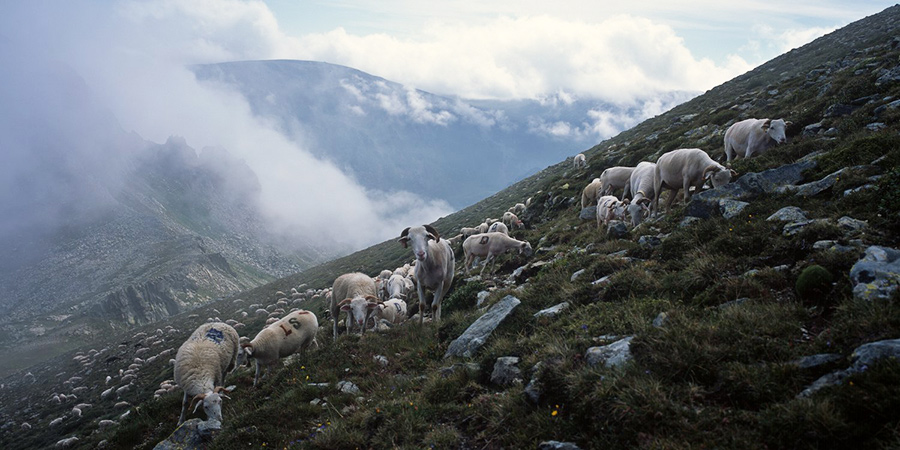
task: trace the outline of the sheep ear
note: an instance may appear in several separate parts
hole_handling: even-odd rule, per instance
[[[424,227],[428,233],[432,235],[432,236],[435,241],[439,241],[440,239],[440,235],[438,231],[433,227],[430,225],[424,225]]]
[[[407,244],[409,240],[408,235],[408,234],[410,227],[406,227],[401,233],[401,235],[398,240],[404,248],[407,248]]]
[[[766,131],[770,128],[772,120],[770,119],[768,119],[763,123],[762,128],[765,132]]]
[[[193,413],[196,413],[198,408],[199,408],[202,403],[202,401],[206,396],[205,392],[200,394],[198,394],[193,398],[189,407],[193,409]],[[196,402],[196,406],[194,406],[195,401]]]
[[[710,165],[704,170],[703,174],[703,178],[706,179],[710,177],[711,175],[719,170],[719,167],[716,165]]]
[[[793,122],[789,121],[785,121],[785,126],[789,126],[793,125]]]
[[[735,170],[731,169],[729,169],[732,177],[737,177],[738,175],[738,174]]]
[[[342,311],[349,311],[351,308],[351,306],[347,304],[345,304],[340,307],[341,312]]]
[[[374,296],[368,295],[364,297],[366,298],[365,299],[370,302],[378,302],[378,298]]]

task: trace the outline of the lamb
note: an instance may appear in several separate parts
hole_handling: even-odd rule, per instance
[[[724,136],[725,153],[729,166],[733,159],[742,157],[747,158],[763,153],[773,146],[786,142],[785,128],[793,123],[789,121],[768,119],[758,119],[752,118],[735,123],[728,128]]]
[[[581,203],[582,209],[592,206],[596,204],[599,196],[599,192],[602,186],[601,178],[595,178],[584,188],[582,192]]]
[[[354,314],[353,307],[348,305],[355,299],[357,299],[356,309],[359,310],[360,303],[369,311],[374,308],[378,299],[376,295],[375,283],[371,278],[364,274],[358,272],[340,275],[335,281],[333,285],[330,307],[331,316],[333,320],[333,330],[334,340],[337,341],[339,312],[341,310],[348,311],[347,325],[348,333],[352,323]],[[365,324],[366,316],[357,318],[359,324]],[[357,311],[356,314],[362,313],[362,311]],[[348,306],[345,310],[344,306]]]
[[[408,318],[408,310],[407,303],[401,299],[394,298],[379,304],[375,310],[373,316],[377,319],[383,319],[388,321],[389,323],[396,324],[403,322]]]
[[[299,310],[291,313],[269,326],[261,330],[251,342],[240,344],[249,359],[256,359],[256,368],[254,380],[254,387],[258,384],[261,366],[265,367],[267,373],[280,359],[298,352],[314,344],[318,346],[316,335],[318,331],[318,319],[311,311]]]
[[[579,153],[573,159],[573,165],[575,169],[579,169],[587,167],[586,158],[585,154]]]
[[[174,379],[184,392],[181,414],[178,421],[178,426],[183,423],[189,407],[196,401],[202,401],[203,407],[209,421],[222,422],[221,409],[222,398],[229,398],[220,392],[225,391],[222,386],[226,374],[234,369],[240,352],[238,332],[232,327],[221,322],[201,324],[179,348],[176,354],[174,369]],[[194,411],[200,406],[199,402]]]
[[[666,211],[668,211],[679,190],[684,189],[684,199],[685,205],[691,198],[690,187],[694,187],[699,191],[707,178],[710,178],[713,186],[718,187],[729,183],[736,172],[727,168],[716,162],[703,150],[696,148],[686,148],[673,150],[662,155],[657,161],[654,178],[654,190],[653,209],[657,210],[658,200],[662,189],[665,188],[673,191],[666,204]]]
[[[473,236],[464,241],[463,247],[466,258],[465,267],[468,274],[470,267],[476,257],[485,258],[483,266],[479,275],[481,275],[487,266],[488,262],[492,262],[495,256],[502,254],[511,249],[518,249],[519,254],[530,256],[533,252],[531,245],[526,241],[519,241],[504,234],[495,232],[496,233],[488,233],[478,236]]]
[[[599,229],[601,225],[608,225],[611,220],[623,220],[626,213],[626,209],[628,205],[629,201],[621,201],[613,195],[604,195],[598,201],[596,218],[597,216],[597,226]]]
[[[646,215],[652,214],[653,210],[647,206],[652,204],[654,196],[656,163],[646,162],[641,162],[636,166],[629,179],[629,183],[626,187],[622,198],[631,196],[631,202],[627,208],[633,226],[637,226],[642,222]]]
[[[509,230],[507,226],[503,223],[502,222],[498,222],[493,224],[492,224],[488,231],[489,232],[499,232],[504,234],[509,235]]]
[[[431,288],[434,292],[434,297],[430,307],[435,322],[440,322],[441,302],[452,284],[455,265],[455,257],[448,241],[440,238],[438,231],[429,225],[404,228],[398,241],[405,249],[411,244],[416,261],[414,273],[419,301],[419,318],[420,326],[424,321],[426,299],[425,290]]]
[[[635,168],[631,167],[616,166],[605,169],[601,174],[599,180],[600,180],[602,187],[599,195],[610,195],[619,189],[624,189],[628,185],[631,174]]]

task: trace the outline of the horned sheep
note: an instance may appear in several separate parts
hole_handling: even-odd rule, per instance
[[[316,337],[318,329],[318,320],[312,312],[304,310],[299,310],[291,313],[263,329],[248,343],[240,344],[249,359],[256,359],[256,368],[254,380],[254,386],[258,384],[260,373],[260,366],[264,366],[267,372],[282,358],[289,356],[314,344],[317,346]]]
[[[438,231],[429,225],[404,228],[398,241],[405,248],[411,245],[416,263],[414,273],[419,301],[419,320],[421,325],[424,319],[426,297],[425,293],[426,289],[434,290],[434,296],[430,308],[435,322],[440,322],[441,302],[452,284],[455,265],[455,257],[448,241],[440,238]]]
[[[240,352],[238,332],[232,327],[222,322],[201,324],[179,348],[176,354],[174,369],[174,380],[184,391],[181,413],[178,424],[184,423],[190,405],[196,401],[201,401],[208,419],[222,423],[221,404],[223,398],[227,398],[222,387],[226,374],[234,369]],[[199,402],[194,411],[200,406]]]
[[[333,330],[334,340],[337,341],[339,312],[343,310],[348,312],[347,323],[347,331],[349,332],[353,323],[364,324],[370,311],[375,308],[378,300],[376,293],[375,282],[367,275],[357,272],[340,275],[333,284],[332,295],[330,302],[330,310],[333,321]],[[362,333],[365,327],[360,327]]]
[[[755,155],[760,155],[773,146],[786,142],[785,128],[793,123],[779,119],[759,119],[751,118],[736,123],[730,126],[725,133],[724,138],[725,153],[728,165],[735,158],[749,158]]]
[[[684,189],[684,200],[685,204],[691,199],[690,189],[693,185],[698,192],[708,178],[714,187],[719,187],[730,182],[733,176],[738,175],[732,170],[728,169],[715,161],[703,150],[696,148],[686,148],[673,150],[662,155],[657,161],[654,178],[654,190],[653,209],[658,210],[658,200],[663,188],[673,191],[667,201],[666,208],[667,212],[673,202],[679,190]]]
[[[483,266],[479,274],[483,273],[489,262],[493,262],[493,259],[498,255],[502,254],[511,249],[517,249],[519,253],[529,257],[533,252],[531,245],[526,241],[520,241],[501,233],[496,232],[470,237],[463,242],[463,247],[466,258],[465,265],[466,273],[468,273],[471,265],[476,257],[485,258]]]
[[[623,220],[626,213],[629,202],[627,201],[620,201],[617,197],[610,195],[604,195],[598,201],[596,215],[598,229],[601,225],[608,225],[611,220]]]

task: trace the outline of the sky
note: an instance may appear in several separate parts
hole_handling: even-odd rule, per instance
[[[12,92],[34,67],[61,64],[81,76],[95,101],[109,109],[123,128],[159,144],[172,135],[184,137],[192,148],[223,147],[246,161],[260,177],[264,209],[273,222],[313,239],[332,239],[357,248],[398,235],[405,226],[429,222],[452,211],[446,202],[402,191],[372,193],[331,163],[314,158],[308,150],[309,143],[282,135],[275,126],[252,114],[245,100],[235,93],[198,83],[186,67],[191,64],[264,59],[305,59],[345,65],[413,87],[446,96],[474,99],[520,99],[573,98],[593,99],[626,106],[661,93],[676,91],[702,92],[821,35],[890,6],[892,2],[867,0],[843,1],[830,0],[778,2],[746,0],[740,2],[636,0],[624,2],[520,0],[512,1],[458,0],[426,2],[404,0],[270,1],[214,0],[25,0],[4,2],[0,9],[0,42],[13,57],[0,66],[0,122],[0,141],[24,146],[0,155],[6,184],[39,170],[40,150],[21,143],[22,127],[12,126],[25,104],[30,115],[77,123],[81,119],[55,101],[31,102]],[[73,146],[72,159],[96,160],[88,145]],[[56,92],[60,87],[43,89],[37,85],[36,92]]]

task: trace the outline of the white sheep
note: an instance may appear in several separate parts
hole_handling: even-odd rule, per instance
[[[256,359],[256,368],[253,386],[257,385],[260,375],[260,366],[265,367],[267,373],[280,359],[291,355],[309,347],[314,344],[318,346],[316,339],[318,328],[318,319],[311,311],[299,310],[291,313],[269,326],[261,330],[250,343],[241,344],[248,359]]]
[[[489,233],[492,232],[499,232],[504,234],[509,235],[509,229],[506,224],[505,224],[501,222],[498,222],[491,225],[488,231]]]
[[[395,298],[401,298],[405,299],[407,295],[406,288],[405,277],[395,274],[389,278],[387,285],[387,289],[388,299]]]
[[[516,203],[516,204],[508,209],[509,212],[511,212],[515,214],[520,214],[526,211],[526,205],[523,203]]]
[[[719,187],[730,182],[737,173],[714,161],[705,151],[697,148],[686,148],[673,150],[664,154],[658,159],[655,170],[655,176],[653,207],[654,211],[658,210],[658,199],[663,188],[673,191],[668,199],[666,206],[666,212],[673,202],[679,190],[684,189],[684,204],[688,203],[691,196],[690,189],[693,185],[698,192],[706,180],[710,179],[714,187]]]
[[[643,219],[654,211],[647,205],[651,205],[654,195],[656,163],[646,162],[641,162],[636,166],[629,179],[629,183],[626,187],[622,198],[631,197],[630,203],[627,208],[633,226],[638,226],[643,220]]]
[[[466,258],[465,267],[467,274],[472,263],[476,257],[484,258],[484,264],[479,274],[483,273],[489,262],[492,263],[495,256],[502,254],[511,249],[517,249],[519,253],[529,257],[533,252],[531,245],[526,241],[520,241],[510,237],[502,233],[487,233],[482,235],[473,236],[464,241],[463,247]]]
[[[599,192],[602,186],[601,178],[595,178],[587,185],[585,187],[582,192],[581,203],[582,209],[595,205],[599,196]]]
[[[383,319],[393,324],[398,324],[404,321],[408,318],[408,309],[407,304],[404,300],[397,298],[393,298],[391,299],[379,304],[373,315],[376,321]]]
[[[749,158],[755,155],[760,155],[773,146],[786,142],[785,128],[793,123],[779,119],[759,119],[751,118],[736,123],[730,126],[725,133],[724,138],[725,153],[728,163],[737,158]]]
[[[612,195],[604,195],[598,201],[596,214],[597,220],[597,227],[599,228],[603,225],[608,225],[611,220],[623,220],[626,213],[629,202],[627,201],[621,201],[616,197]]]
[[[599,195],[612,195],[616,190],[623,189],[628,185],[631,174],[635,168],[631,167],[616,166],[605,169],[601,174],[599,180],[601,181],[602,188]]]
[[[426,303],[425,289],[430,289],[434,290],[434,298],[430,307],[435,322],[440,322],[441,302],[453,282],[455,263],[455,257],[448,241],[440,238],[438,231],[429,225],[404,228],[398,241],[405,249],[411,244],[416,261],[414,273],[419,301],[419,317],[420,325],[423,323]]]
[[[463,227],[459,230],[462,235],[464,239],[472,235],[477,234],[479,233],[479,229],[475,227]]]
[[[221,423],[221,400],[228,397],[221,393],[225,376],[236,367],[240,350],[238,333],[233,327],[221,322],[201,324],[179,348],[176,354],[174,369],[174,380],[184,391],[181,414],[177,425],[183,423],[189,408],[196,401],[201,401],[208,419]],[[200,406],[199,402],[193,412]]]
[[[579,153],[573,159],[573,166],[575,169],[579,169],[587,167],[586,158],[585,154]]]
[[[53,447],[58,448],[66,448],[70,447],[75,444],[79,441],[78,437],[73,436],[68,438],[62,439],[56,442],[55,446]]]
[[[330,310],[333,321],[333,330],[334,340],[337,341],[339,312],[343,310],[348,312],[347,325],[349,333],[354,317],[353,306],[359,310],[361,305],[370,312],[377,302],[375,283],[368,275],[357,272],[340,275],[334,282],[330,306]],[[368,314],[356,310],[357,315],[362,314],[364,315],[356,319],[364,324]],[[356,298],[356,304],[348,305]],[[373,305],[369,310],[369,302]],[[344,306],[349,306],[345,310]]]
[[[510,228],[522,229],[524,226],[523,222],[513,213],[509,212],[505,212],[502,217],[502,223],[506,224]],[[488,231],[491,229],[489,227]]]

